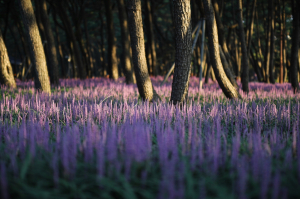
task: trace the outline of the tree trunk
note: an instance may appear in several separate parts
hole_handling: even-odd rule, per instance
[[[116,47],[115,36],[113,20],[113,15],[112,10],[111,1],[105,1],[106,16],[107,22],[107,32],[108,50],[108,60],[109,74],[111,79],[117,80],[118,78],[118,68],[116,52],[117,52]]]
[[[248,31],[249,31],[249,34],[247,40],[248,38],[247,42],[248,46],[247,48],[248,56],[250,55],[251,42],[252,38],[254,23],[256,8],[255,10],[256,4],[256,0],[254,0],[252,7],[252,12],[251,16],[250,27]]]
[[[237,65],[236,66],[236,79],[237,81],[241,81],[241,65],[239,53],[240,51],[240,42],[238,41],[237,34],[237,29],[235,32],[235,37],[234,41],[235,47],[235,60]]]
[[[88,57],[89,69],[90,69],[88,75],[90,77],[94,76],[95,75],[94,72],[94,63],[93,59],[91,46],[90,43],[90,38],[89,36],[87,22],[86,16],[84,13],[84,26],[86,39],[87,53]]]
[[[204,7],[206,19],[207,19],[207,32],[209,40],[209,47],[210,61],[212,65],[216,78],[220,86],[226,97],[231,98],[236,98],[239,96],[238,92],[234,86],[231,83],[226,75],[221,62],[220,56],[219,45],[218,36],[218,32],[215,18],[214,13],[213,6],[211,2],[211,0],[203,0]]]
[[[172,87],[171,97],[171,101],[175,104],[184,102],[186,100],[188,93],[188,86],[191,69],[191,60],[192,40],[191,25],[192,27],[191,20],[191,6],[189,0],[173,0],[173,15],[175,30],[175,66]]]
[[[47,62],[49,73],[50,79],[50,83],[56,86],[60,85],[59,84],[59,77],[58,66],[57,53],[56,51],[54,38],[47,12],[47,5],[45,0],[38,0],[39,5],[36,7],[38,7],[43,25],[47,43],[45,44],[47,49],[47,58],[48,56]]]
[[[127,19],[126,10],[124,0],[117,0],[119,13],[119,18],[121,30],[122,44],[122,55],[121,59],[123,59],[124,60],[120,62],[123,64],[124,64],[125,74],[126,84],[135,83],[133,73],[133,69],[131,65],[131,56],[130,52],[131,52],[130,42],[130,38],[128,30],[128,26]]]
[[[226,74],[232,85],[233,85],[238,91],[239,87],[236,81],[227,61],[223,51],[221,47],[221,46],[219,47],[220,51],[220,56],[223,67]]]
[[[157,101],[159,98],[154,89],[150,78],[148,72],[146,61],[145,51],[144,36],[142,19],[141,0],[128,0],[127,2],[128,18],[128,22],[130,34],[131,43],[132,51],[132,57],[135,73],[137,84],[138,90],[140,95],[143,100]]]
[[[148,65],[152,74],[156,76],[157,75],[156,56],[155,42],[153,26],[153,22],[151,2],[150,0],[146,0],[145,3],[146,10],[145,8],[146,14],[146,25],[148,30],[147,33],[147,47],[149,54],[148,59],[150,59],[148,62],[152,65]]]
[[[73,67],[77,66],[77,74],[78,72],[81,79],[85,79],[87,74],[86,69],[83,64],[80,51],[78,46],[76,42],[76,37],[74,33],[70,19],[63,7],[63,5],[64,4],[60,3],[56,6],[56,8],[61,19],[65,27],[65,30],[67,34],[69,40],[70,45],[70,49],[72,52],[72,53],[74,56],[72,60],[73,61],[75,61],[75,63]],[[75,74],[75,69],[74,72]]]
[[[280,0],[278,2],[279,6],[280,18],[280,69],[279,82],[282,83],[284,82],[284,74],[283,57],[283,49],[284,35],[283,18],[283,12],[281,11]],[[284,9],[284,0],[283,3],[283,8],[281,9]]]
[[[31,59],[33,66],[35,70],[35,88],[45,92],[50,93],[51,91],[50,84],[47,67],[45,55],[41,39],[34,14],[33,8],[30,0],[19,0],[18,3],[24,26],[25,30],[25,34],[27,38],[29,49]]]
[[[249,62],[247,50],[245,39],[245,37],[243,25],[243,13],[242,0],[238,0],[239,2],[239,14],[238,18],[239,28],[239,35],[241,43],[242,53],[242,62],[243,66],[242,71],[242,90],[247,93],[249,92],[249,88],[248,84],[249,82]]]
[[[3,85],[5,85],[12,88],[16,88],[16,84],[14,79],[13,72],[9,58],[7,51],[2,35],[1,30],[0,33],[0,83]]]
[[[257,35],[256,35],[258,47],[258,50],[256,51],[258,63],[258,65],[262,72],[262,80],[266,82],[266,75],[265,68],[263,63],[264,63],[262,51],[260,36],[259,32],[258,15],[258,10],[256,13],[256,31]]]
[[[55,33],[56,37],[55,37],[57,45],[57,49],[59,53],[59,60],[61,68],[61,73],[63,78],[67,77],[66,76],[67,71],[65,67],[64,61],[64,57],[63,55],[61,42],[59,32],[58,27],[59,26],[55,25]],[[53,18],[55,22],[56,20],[56,14],[57,13],[53,12]]]
[[[299,17],[299,12],[296,8],[296,6],[299,6],[300,4],[298,0],[296,0],[296,2],[295,4],[295,0],[292,0],[293,21],[292,43],[291,54],[291,63],[290,70],[291,84],[294,91],[294,93],[300,92],[299,91],[298,72],[298,57],[299,39],[299,21],[300,15]]]
[[[269,7],[270,15],[270,19],[269,23],[271,23],[271,27],[270,32],[271,30],[270,51],[270,56],[269,67],[270,83],[274,84],[275,83],[274,74],[274,51],[275,45],[274,34],[275,28],[274,11],[274,4],[273,0],[269,0]]]

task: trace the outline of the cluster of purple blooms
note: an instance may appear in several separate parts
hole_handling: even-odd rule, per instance
[[[291,198],[300,197],[300,103],[300,94],[294,95],[289,84],[274,84],[250,83],[250,94],[242,94],[243,99],[235,100],[226,99],[217,83],[204,84],[203,90],[198,91],[198,79],[193,76],[190,80],[188,102],[180,108],[169,103],[171,92],[171,80],[161,87],[162,77],[152,78],[154,87],[163,100],[159,103],[141,102],[135,85],[126,85],[123,79],[117,81],[101,78],[82,80],[61,80],[59,88],[55,88],[51,95],[36,92],[33,88],[33,82],[18,82],[18,90],[1,88],[0,111],[0,198],[6,199],[19,196],[15,189],[22,190],[23,197],[31,195],[29,190],[42,189],[43,185],[38,185],[38,180],[51,183],[43,188],[57,193],[64,194],[60,187],[64,186],[63,182],[73,182],[80,178],[94,179],[95,184],[85,186],[99,193],[98,197],[105,192],[107,182],[118,182],[120,196],[113,195],[119,190],[111,190],[106,193],[111,197],[122,198],[127,194],[128,198],[259,198]],[[44,174],[39,174],[35,171],[40,168]],[[24,184],[18,184],[19,180]]]

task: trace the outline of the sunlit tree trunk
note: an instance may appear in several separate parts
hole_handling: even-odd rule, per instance
[[[37,25],[36,20],[31,2],[30,0],[19,0],[18,3],[24,26],[25,30],[25,34],[27,38],[29,49],[31,59],[33,66],[35,70],[35,88],[45,92],[50,93],[51,92],[49,79],[45,55],[41,39]]]
[[[205,15],[207,22],[208,45],[209,49],[210,59],[216,78],[220,86],[226,97],[231,98],[236,98],[239,96],[238,92],[234,86],[231,83],[226,75],[221,62],[220,56],[219,45],[218,36],[218,32],[215,18],[214,13],[213,6],[211,2],[211,0],[203,0],[204,9],[205,11]]]
[[[56,51],[54,38],[49,19],[47,9],[47,5],[45,0],[38,0],[37,2],[39,3],[38,7],[40,14],[41,20],[44,27],[45,38],[47,43],[46,42],[45,46],[47,49],[47,55],[48,59],[47,60],[47,64],[49,72],[50,79],[50,83],[57,86],[59,83],[59,77],[58,66],[57,53]]]
[[[8,55],[6,47],[3,39],[1,31],[0,32],[0,83],[9,87],[14,88],[16,87],[16,84],[14,78],[13,72],[10,61]]]
[[[138,90],[140,95],[143,100],[153,101],[157,101],[159,98],[154,89],[148,72],[145,53],[144,34],[143,29],[141,4],[141,0],[127,0],[128,22],[130,34],[131,43],[132,51],[132,57],[135,73]]]
[[[115,35],[113,20],[113,15],[112,10],[111,1],[106,0],[105,3],[106,14],[107,24],[107,32],[108,50],[108,62],[109,74],[111,79],[117,80],[119,75],[118,74],[118,68],[117,57],[116,52],[117,52],[116,48]]]

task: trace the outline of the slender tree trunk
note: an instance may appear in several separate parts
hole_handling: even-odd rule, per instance
[[[287,61],[286,57],[287,59],[286,49],[287,45],[286,34],[286,16],[285,11],[284,7],[285,9],[285,5],[284,1],[282,1],[283,3],[283,26],[284,30],[283,28],[284,33],[283,40],[283,59],[284,75],[284,80],[283,80],[284,82],[287,81],[287,73],[288,75],[287,68]]]
[[[68,38],[70,42],[70,50],[71,50],[74,57],[73,57],[72,61],[75,61],[75,64],[73,64],[73,67],[78,70],[77,71],[81,79],[85,79],[87,75],[86,76],[87,72],[86,69],[83,64],[81,54],[78,46],[76,42],[76,37],[72,28],[72,25],[69,17],[63,7],[63,5],[64,4],[60,3],[56,6],[56,8],[61,19],[65,27],[65,30],[67,34]],[[74,69],[74,73],[75,75],[75,71]]]
[[[248,46],[247,49],[248,55],[249,57],[250,53],[251,43],[253,31],[254,23],[256,8],[255,10],[256,4],[256,0],[253,1],[252,10],[251,19],[249,31],[249,34],[247,39],[249,40],[247,40],[248,44],[247,42]]]
[[[267,82],[266,81],[266,75],[265,68],[265,64],[262,63],[264,63],[263,58],[261,43],[259,31],[258,16],[258,12],[256,12],[256,31],[257,35],[256,35],[258,47],[258,51],[256,52],[257,56],[258,64],[262,72],[262,77],[263,81]]]
[[[299,92],[298,72],[298,57],[299,39],[299,10],[296,9],[296,6],[299,6],[300,4],[298,0],[292,0],[293,22],[292,44],[291,55],[291,61],[290,72],[291,82],[294,92],[295,93]]]
[[[10,61],[8,55],[6,47],[3,39],[1,31],[0,32],[0,83],[9,87],[14,88],[16,87],[16,84],[14,79],[13,72]]]
[[[131,56],[130,52],[131,52],[130,42],[130,38],[128,30],[128,26],[127,19],[126,10],[124,0],[117,0],[119,13],[119,18],[121,30],[122,44],[122,57],[120,57],[124,60],[120,63],[123,63],[124,64],[125,74],[126,84],[135,83],[133,73],[133,69],[131,65]]]
[[[237,64],[236,67],[236,79],[237,81],[241,81],[241,65],[239,53],[240,49],[240,42],[238,42],[237,33],[237,31],[235,31],[235,41],[234,39],[235,47],[235,60]]]
[[[241,43],[242,53],[242,62],[243,66],[242,71],[242,88],[244,92],[248,93],[249,91],[249,84],[248,86],[249,80],[249,62],[247,50],[245,39],[245,37],[243,25],[243,13],[242,0],[238,0],[239,2],[239,15],[238,19],[239,27],[239,35]]]
[[[229,53],[225,37],[224,28],[221,18],[220,13],[218,2],[217,4],[216,0],[213,0],[214,9],[215,13],[215,16],[217,25],[218,33],[219,42],[222,48],[223,52],[225,56],[226,62],[228,63],[229,71],[232,71],[232,68],[231,57]],[[236,82],[234,84],[238,85],[236,83]],[[230,77],[229,79],[231,79]]]
[[[146,13],[146,22],[148,31],[147,34],[147,43],[149,54],[148,59],[151,59],[147,62],[151,63],[151,65],[148,65],[152,74],[156,76],[157,75],[156,56],[155,42],[153,26],[153,20],[152,13],[151,0],[147,0],[145,1]]]
[[[278,2],[279,6],[280,18],[280,69],[279,82],[282,83],[284,82],[284,74],[283,57],[283,41],[284,35],[283,18],[283,12],[282,14],[280,3],[281,3],[280,0]],[[284,6],[284,0],[283,3],[283,9],[285,9]]]
[[[265,64],[266,78],[266,82],[269,83],[270,83],[270,54],[271,50],[270,52],[271,40],[271,31],[272,27],[271,18],[271,12],[269,12],[269,16],[267,33],[267,39],[265,53],[266,51],[265,56]]]
[[[274,74],[274,51],[275,45],[274,34],[275,28],[274,11],[274,0],[269,0],[269,4],[270,8],[269,7],[270,15],[270,19],[269,23],[271,23],[271,30],[270,28],[271,34],[270,52],[269,71],[270,79],[270,83],[274,84],[275,83]]]
[[[49,73],[50,79],[50,83],[57,86],[58,84],[59,86],[59,77],[58,66],[57,53],[56,51],[54,38],[49,19],[47,12],[47,5],[45,0],[38,0],[39,3],[38,8],[40,11],[41,18],[44,28],[46,39],[47,41],[46,46],[48,54],[47,55],[48,57],[47,62]]]
[[[215,18],[214,13],[213,6],[211,2],[211,0],[203,0],[204,7],[206,19],[207,21],[207,30],[209,41],[210,61],[212,65],[217,80],[226,97],[231,98],[236,98],[239,96],[238,92],[234,86],[231,83],[225,73],[221,62],[219,50],[218,32]]]
[[[90,69],[89,71],[89,75],[88,73],[89,77],[95,76],[94,75],[94,63],[92,54],[91,50],[92,51],[90,43],[90,38],[88,33],[88,29],[86,16],[84,13],[84,25],[86,40],[87,53],[88,57],[89,69]]]
[[[108,52],[108,65],[110,73],[110,78],[117,80],[118,78],[118,67],[116,53],[116,47],[115,36],[113,20],[113,15],[112,10],[111,1],[105,1],[106,16],[107,22],[107,28]]]
[[[261,82],[262,82],[263,79],[261,73],[261,69],[259,65],[260,62],[259,61],[258,55],[256,61],[255,59],[253,49],[250,49],[250,56],[252,57],[253,63],[254,64],[252,64],[256,74],[257,74],[258,81]]]
[[[148,72],[146,61],[145,51],[144,36],[142,19],[141,0],[128,0],[127,2],[128,18],[128,22],[130,34],[132,51],[132,57],[135,73],[137,84],[138,89],[140,95],[143,100],[157,101],[159,98],[154,89]]]
[[[58,27],[56,24],[55,29],[55,36],[56,34],[55,40],[56,38],[57,49],[59,53],[59,60],[61,68],[61,73],[63,78],[67,77],[66,76],[67,71],[65,67],[64,60],[63,52],[62,50],[61,41],[59,33]],[[55,22],[56,20],[56,14],[57,13],[53,12],[53,18]]]
[[[29,48],[30,56],[32,61],[33,67],[35,70],[35,88],[45,92],[50,93],[51,92],[49,79],[45,55],[41,39],[34,14],[33,8],[30,0],[19,0],[18,3],[24,26]]]
[[[190,65],[191,65],[192,36],[191,29],[192,24],[191,23],[191,6],[189,0],[173,0],[173,15],[175,30],[175,66],[172,87],[171,97],[171,101],[175,104],[184,102],[187,98],[188,94],[188,86],[191,69]]]

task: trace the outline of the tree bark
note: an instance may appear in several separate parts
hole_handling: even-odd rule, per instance
[[[63,78],[67,77],[66,76],[67,71],[65,67],[64,61],[64,57],[63,55],[61,41],[59,33],[58,27],[56,24],[55,29],[55,33],[56,37],[55,38],[57,46],[57,50],[59,53],[59,60],[61,68],[61,73]],[[56,20],[56,14],[57,13],[53,12],[53,18],[55,22]]]
[[[243,66],[242,69],[242,90],[247,93],[249,92],[249,84],[248,86],[249,80],[249,62],[247,50],[245,39],[245,37],[243,25],[243,13],[242,0],[238,0],[239,2],[239,14],[238,18],[239,28],[239,35],[241,43],[242,53],[242,62]]]
[[[41,18],[44,28],[45,35],[46,37],[47,43],[45,44],[47,49],[47,58],[48,56],[47,62],[49,73],[50,79],[50,83],[56,86],[60,85],[59,84],[59,77],[58,66],[57,53],[56,51],[54,38],[49,19],[47,9],[47,5],[45,0],[38,0],[37,2],[39,3],[38,8],[40,10],[40,14]]]
[[[127,19],[126,10],[124,0],[117,0],[119,13],[119,18],[121,30],[122,44],[122,55],[121,59],[122,59],[121,63],[124,64],[125,74],[125,79],[127,84],[134,83],[135,83],[133,73],[133,69],[131,65],[131,56],[130,52],[131,52],[130,42],[130,38],[128,30],[128,26]]]
[[[252,10],[251,19],[250,23],[249,34],[247,38],[248,39],[247,41],[248,47],[247,46],[248,57],[250,54],[251,43],[253,32],[254,23],[256,8],[255,10],[256,4],[256,0],[253,1]]]
[[[214,13],[213,6],[211,2],[211,0],[203,0],[204,7],[206,19],[207,21],[207,30],[209,45],[210,62],[211,62],[216,78],[222,90],[227,98],[238,98],[239,95],[237,90],[236,89],[231,83],[226,75],[221,62],[220,56],[219,45],[218,36],[218,32],[215,18]]]
[[[130,34],[132,51],[132,57],[135,73],[137,84],[138,90],[140,95],[143,100],[153,101],[157,101],[159,98],[154,89],[148,72],[146,61],[145,51],[144,36],[142,19],[141,0],[128,0],[127,2],[128,18],[128,22]]]
[[[192,48],[191,15],[191,6],[189,0],[173,0],[173,14],[175,30],[175,66],[172,87],[171,97],[171,101],[175,104],[184,102],[187,98],[188,94],[188,86],[191,69],[191,52]]]
[[[299,91],[298,72],[298,57],[299,39],[299,23],[300,19],[299,12],[296,8],[296,5],[299,6],[300,4],[298,0],[296,0],[296,2],[295,4],[295,0],[292,0],[292,4],[293,20],[293,25],[292,40],[291,59],[290,74],[291,80],[291,84],[294,91],[294,93],[300,92]]]
[[[107,22],[107,32],[108,50],[108,60],[109,74],[111,79],[117,80],[118,78],[118,68],[116,52],[117,52],[116,48],[115,35],[113,20],[113,15],[112,10],[111,1],[105,1],[106,16]]]
[[[275,28],[274,11],[274,0],[269,0],[269,7],[270,15],[270,19],[269,23],[271,23],[270,32],[271,30],[270,51],[270,56],[269,67],[270,83],[274,84],[275,83],[274,74],[274,49],[275,44],[274,35]]]
[[[50,84],[47,67],[45,55],[41,39],[34,14],[33,8],[30,0],[19,0],[18,3],[24,26],[25,30],[25,34],[27,38],[29,49],[31,59],[33,66],[35,70],[35,88],[45,92],[50,93],[51,91]]]
[[[155,42],[153,26],[153,22],[152,11],[151,2],[150,0],[146,0],[145,2],[146,12],[146,22],[148,30],[147,35],[147,43],[149,54],[148,59],[151,59],[147,62],[149,63],[152,65],[148,65],[152,74],[156,76],[157,74],[156,55]]]
[[[54,8],[56,8],[61,19],[64,25],[66,33],[70,42],[70,49],[72,52],[72,53],[74,56],[72,60],[73,61],[75,61],[74,67],[74,69],[77,64],[77,74],[78,72],[81,79],[85,79],[87,75],[86,76],[87,72],[86,69],[83,64],[80,51],[78,46],[76,42],[76,37],[74,33],[70,19],[63,7],[63,5],[61,2]],[[75,69],[74,72],[75,74]]]
[[[280,0],[278,2],[279,6],[280,18],[280,68],[279,83],[283,83],[284,81],[284,74],[283,76],[284,72],[283,59],[283,45],[284,39],[283,41],[284,35],[283,18],[283,12],[281,11]],[[281,9],[284,9],[284,0],[283,3],[283,8]]]
[[[238,91],[239,87],[236,81],[227,61],[223,51],[221,47],[221,46],[219,47],[220,51],[220,56],[223,67],[226,74],[232,85],[233,85]]]
[[[5,85],[12,88],[16,88],[16,84],[14,79],[13,72],[9,58],[7,51],[2,35],[1,30],[0,33],[0,83],[3,85]]]

